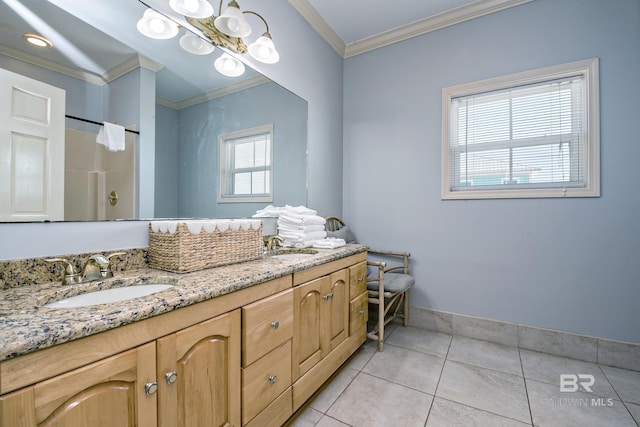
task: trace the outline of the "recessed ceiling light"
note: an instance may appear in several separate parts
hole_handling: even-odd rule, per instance
[[[33,34],[29,34],[27,33],[28,34],[24,34],[24,39],[25,38],[27,42],[35,46],[41,47],[45,47],[49,48],[52,47],[52,43],[50,41],[43,37],[38,35]]]

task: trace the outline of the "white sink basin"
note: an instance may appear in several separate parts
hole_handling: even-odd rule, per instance
[[[71,297],[58,300],[44,305],[44,307],[55,308],[73,308],[90,306],[127,300],[157,293],[172,287],[172,285],[164,284],[147,284],[143,285],[130,286],[107,289],[85,293]]]

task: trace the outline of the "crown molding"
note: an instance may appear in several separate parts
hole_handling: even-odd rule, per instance
[[[107,83],[109,83],[114,80],[138,68],[145,68],[150,70],[156,72],[162,69],[164,65],[156,62],[140,54],[137,54],[132,56],[128,59],[114,67],[106,71],[103,75],[103,77]]]
[[[440,29],[496,12],[530,2],[535,0],[482,0],[430,17],[382,33],[362,40],[345,45],[314,8],[310,4],[307,0],[289,0],[289,2],[300,15],[344,58],[348,58]]]
[[[0,44],[0,54],[37,66],[75,78],[97,85],[102,86],[140,67],[149,69],[156,72],[165,66],[137,53],[120,64],[108,70],[101,75],[77,68],[67,66],[54,61],[37,56],[24,51]]]
[[[310,25],[334,50],[344,58],[345,56],[345,44],[337,34],[326,22],[311,4],[306,0],[289,0],[289,2],[292,6]]]
[[[176,102],[160,97],[155,98],[157,103],[176,110],[179,110],[208,101],[248,89],[257,86],[271,82],[272,81],[261,75],[257,75],[257,76],[217,89]]]
[[[0,44],[0,54],[37,66],[85,81],[100,86],[104,85],[108,82],[103,77],[97,74],[64,65],[54,61],[50,60],[4,45]]]

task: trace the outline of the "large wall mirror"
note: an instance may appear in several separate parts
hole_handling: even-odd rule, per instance
[[[307,203],[307,102],[248,67],[241,77],[224,77],[214,69],[213,62],[222,53],[218,47],[208,56],[192,55],[179,48],[178,40],[150,40],[137,32],[136,23],[146,9],[145,4],[132,0],[114,0],[107,2],[80,2],[68,0],[2,0],[0,4],[0,68],[65,90],[65,129],[64,194],[54,195],[64,200],[64,221],[93,220],[201,217],[247,217],[267,205],[299,205]],[[268,125],[273,128],[273,199],[269,202],[220,203],[217,199],[218,185],[219,139],[221,135]],[[112,152],[94,141],[101,126],[78,119],[121,124],[134,132],[126,132],[124,151]],[[36,33],[51,39],[54,48],[36,48],[25,43],[25,33]],[[91,8],[95,23],[78,18],[74,8]],[[15,142],[4,132],[0,156],[6,155]],[[0,182],[0,192],[9,191],[7,182]],[[0,160],[3,166],[11,163],[10,157]],[[0,181],[10,179],[0,174]],[[253,0],[259,10],[260,1]]]

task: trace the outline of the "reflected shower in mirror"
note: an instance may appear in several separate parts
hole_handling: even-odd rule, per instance
[[[127,134],[127,154],[110,152],[94,142],[100,126],[69,119],[64,120],[67,134],[77,133],[67,147],[70,151],[65,162],[73,171],[67,180],[75,186],[67,190],[76,197],[64,205],[78,206],[93,197],[84,195],[94,191],[96,201],[84,210],[97,212],[92,219],[122,219],[160,217],[247,217],[267,203],[217,203],[218,157],[218,139],[221,134],[267,125],[273,126],[273,204],[306,205],[307,102],[249,68],[239,79],[222,76],[213,69],[213,61],[223,53],[218,47],[211,55],[192,55],[181,49],[176,41],[170,46],[146,38],[136,31],[136,22],[144,11],[144,5],[136,1],[120,0],[87,4],[66,0],[22,0],[0,3],[0,67],[65,90],[66,96],[65,114],[101,122],[111,122],[139,131],[141,135]],[[53,47],[44,50],[25,44],[23,34],[34,32],[52,39]],[[110,182],[126,179],[132,182],[132,189],[117,191],[116,211]],[[91,15],[101,17],[101,24],[89,24],[73,15],[85,17],[82,9],[91,9]],[[65,215],[66,220],[87,219],[81,214]],[[128,164],[133,164],[133,169],[122,169]]]

